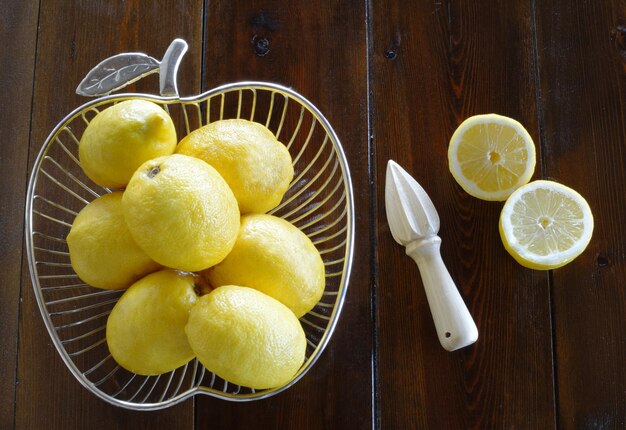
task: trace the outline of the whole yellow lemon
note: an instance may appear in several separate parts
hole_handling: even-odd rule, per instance
[[[306,340],[304,332],[298,320],[289,309],[274,299],[258,291],[249,288],[236,286],[223,286],[200,298],[192,309],[185,329],[189,343],[201,363],[210,371],[232,383],[256,389],[273,388],[288,382],[303,364],[305,358]]]
[[[128,100],[116,104],[98,113],[91,121],[81,137],[79,145],[79,159],[83,170],[90,179],[102,186],[112,188],[123,188],[127,184],[135,170],[144,162],[155,157],[172,154],[176,148],[177,138],[175,127],[169,115],[157,104],[143,100]]]
[[[155,375],[171,371],[183,365],[193,358],[194,354],[190,347],[184,330],[191,310],[198,298],[194,290],[194,275],[184,274],[173,270],[165,269],[146,276],[135,283],[121,296],[109,315],[106,326],[106,339],[111,354],[117,363],[129,371],[143,375]]]
[[[241,213],[264,213],[277,206],[288,188],[294,173],[291,156],[285,146],[279,142],[271,131],[259,123],[242,119],[229,119],[214,122],[193,131],[180,141],[175,152],[200,158],[210,164],[224,177],[236,196]]]
[[[122,192],[114,192],[99,197],[83,208],[78,214],[73,223],[66,240],[68,245],[71,264],[77,275],[85,282],[93,287],[105,289],[121,289],[129,287],[135,281],[149,273],[157,270],[162,267],[150,258],[137,244],[132,238],[125,222],[122,209]]]
[[[235,197],[225,181],[216,170],[202,160],[179,154],[173,154],[148,161],[139,167],[131,179],[124,193],[122,201],[124,216],[130,232],[137,243],[152,259],[167,267],[188,271],[197,271],[205,269],[221,261],[231,250],[235,242],[239,227],[239,211]]]
[[[278,300],[291,309],[298,318],[305,314],[315,306],[322,296],[325,285],[325,267],[319,252],[309,238],[294,225],[280,218],[265,214],[249,214],[241,217],[241,226],[233,249],[222,262],[204,272],[211,284],[215,287],[225,285],[240,285],[256,289]]]

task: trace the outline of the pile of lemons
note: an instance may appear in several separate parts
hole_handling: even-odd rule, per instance
[[[496,114],[475,115],[462,122],[452,136],[448,149],[449,169],[456,180],[467,193],[480,199],[494,201],[505,201],[499,220],[499,230],[504,247],[515,260],[525,267],[541,270],[555,269],[570,262],[584,251],[589,243],[593,232],[594,222],[589,204],[577,191],[555,181],[545,180],[530,181],[536,165],[536,151],[531,136],[519,122],[511,118]]]
[[[304,363],[307,342],[299,318],[312,309],[321,298],[325,284],[325,267],[319,252],[306,235],[290,222],[266,213],[280,203],[294,176],[291,156],[285,146],[264,125],[241,119],[215,121],[187,134],[179,143],[173,120],[160,105],[139,99],[120,102],[99,112],[88,125],[79,143],[79,160],[84,173],[97,184],[112,190],[88,204],[77,215],[67,236],[71,265],[81,280],[98,289],[126,289],[107,319],[106,337],[111,356],[124,368],[140,375],[156,375],[176,369],[195,357],[210,371],[232,383],[257,389],[272,388],[288,382]]]

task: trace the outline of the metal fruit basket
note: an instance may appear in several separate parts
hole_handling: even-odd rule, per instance
[[[172,43],[161,62],[140,53],[120,54],[104,61],[94,68],[77,89],[78,94],[100,96],[69,113],[50,133],[37,157],[29,182],[25,216],[27,254],[35,296],[45,324],[55,346],[70,371],[83,386],[102,399],[114,405],[134,410],[152,410],[168,407],[197,394],[204,394],[231,401],[251,401],[270,397],[292,386],[312,367],[328,343],[336,326],[344,301],[352,263],[354,242],[354,208],[352,188],[347,162],[338,138],[329,123],[315,106],[293,90],[277,84],[261,82],[239,82],[218,87],[194,97],[179,97],[176,85],[176,71],[187,44],[178,38]],[[307,338],[306,358],[302,367],[288,383],[272,389],[258,390],[232,384],[207,370],[195,359],[170,373],[147,377],[128,372],[115,362],[108,351],[105,334],[107,316],[124,291],[98,290],[84,283],[72,269],[65,240],[76,214],[92,200],[112,190],[95,185],[83,173],[78,160],[78,143],[87,125],[98,112],[120,101],[132,98],[149,100],[163,106],[174,119],[180,138],[194,129],[218,119],[243,118],[263,123],[286,145],[292,155],[295,175],[283,202],[270,213],[288,220],[304,231],[320,251],[326,267],[326,283],[323,297],[313,310],[300,319]],[[160,74],[161,96],[128,93],[116,95],[108,93],[157,70]]]

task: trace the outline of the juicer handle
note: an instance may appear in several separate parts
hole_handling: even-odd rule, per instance
[[[421,276],[438,337],[443,348],[450,352],[474,343],[478,337],[478,331],[475,323],[441,257],[440,250],[441,239],[437,236],[412,242],[406,246],[406,253],[417,263]]]

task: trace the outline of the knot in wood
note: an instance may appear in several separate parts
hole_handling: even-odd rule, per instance
[[[626,52],[626,25],[619,25],[611,30],[611,40],[617,49],[623,52]]]
[[[252,40],[252,44],[254,49],[255,54],[260,57],[266,56],[269,52],[269,41],[266,37],[255,35]]]

